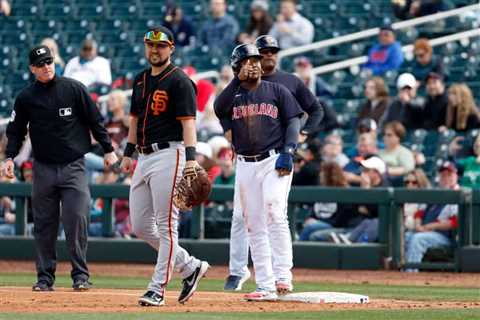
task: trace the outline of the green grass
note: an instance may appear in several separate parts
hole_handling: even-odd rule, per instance
[[[351,310],[318,312],[246,313],[166,313],[159,311],[136,313],[112,313],[42,314],[0,313],[0,320],[71,320],[94,320],[98,319],[107,320],[127,320],[132,319],[159,320],[182,320],[186,319],[205,320],[239,320],[244,319],[251,320],[258,319],[265,320],[302,319],[355,320],[382,320],[386,319],[415,320],[425,319],[446,320],[480,319],[480,309],[408,310]],[[480,301],[480,289],[476,288],[436,287],[423,285],[419,286],[403,286],[364,284],[360,285],[346,284],[319,283],[296,282],[294,291],[335,291],[356,293],[369,295],[372,299],[387,298],[421,301]],[[103,276],[91,278],[96,288],[130,289],[144,290],[150,277],[122,277]],[[35,274],[15,273],[0,273],[0,286],[30,286],[35,280]],[[223,287],[223,280],[205,278],[200,284],[199,291],[221,291]],[[71,279],[67,276],[63,275],[58,277],[56,283],[56,287],[71,287]],[[171,282],[170,289],[177,291],[180,287],[180,279],[176,278]],[[254,290],[253,282],[249,281],[244,291]]]
[[[429,286],[402,286],[367,284],[358,285],[354,284],[338,284],[326,283],[322,284],[302,282],[295,282],[295,291],[299,292],[306,291],[334,291],[355,293],[368,295],[372,298],[420,300],[425,301],[480,301],[480,289],[476,288],[445,287]],[[91,279],[95,287],[100,288],[127,289],[134,289],[143,290],[148,285],[149,277],[122,277],[100,276]],[[10,274],[0,273],[0,286],[31,286],[35,280],[34,274]],[[223,287],[223,280],[206,278],[201,281],[199,290],[208,291],[221,291]],[[71,287],[71,279],[67,276],[58,276],[56,282],[56,286],[61,287]],[[169,286],[169,290],[179,290],[181,281],[177,278],[172,280]],[[254,290],[254,283],[250,280],[245,287],[245,291],[250,291]]]
[[[266,320],[270,319],[275,320],[291,319],[306,320],[316,320],[320,319],[337,320],[345,320],[349,319],[362,320],[383,320],[387,319],[404,320],[455,320],[480,319],[480,309],[474,310],[463,310],[413,310],[397,311],[393,310],[359,311],[336,311],[314,312],[303,312],[263,313],[160,313],[144,313],[140,315],[131,313],[119,314],[104,313],[100,314],[0,314],[0,320],[62,320],[66,319],[73,320],[91,320],[95,319],[110,320],[134,320],[138,319],[147,320],[189,320],[193,319],[198,320],[224,320],[231,319],[235,320],[245,319],[252,320],[257,319]]]

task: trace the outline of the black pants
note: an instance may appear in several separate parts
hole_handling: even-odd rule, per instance
[[[71,276],[74,281],[80,279],[87,280],[89,276],[86,260],[88,224],[88,216],[90,201],[90,197],[85,170],[84,157],[67,164],[47,164],[35,161],[33,169],[33,185],[32,198],[34,225],[34,234],[37,253],[36,265],[38,281],[43,281],[51,285],[55,282],[55,276],[57,255],[56,250],[56,241],[59,229],[59,222],[61,217],[65,233],[67,246],[70,255],[72,268]]]

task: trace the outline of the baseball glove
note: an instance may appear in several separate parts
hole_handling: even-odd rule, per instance
[[[174,205],[181,211],[187,211],[191,210],[193,206],[199,205],[208,199],[211,189],[211,185],[207,173],[201,166],[197,165],[195,166],[185,168],[183,175],[175,190],[173,200]]]

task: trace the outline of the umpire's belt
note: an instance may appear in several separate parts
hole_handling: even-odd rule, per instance
[[[136,146],[138,153],[145,155],[147,155],[160,150],[169,148],[170,147],[170,143],[168,142],[164,142],[162,143],[154,143],[150,145],[144,146]]]
[[[277,154],[280,153],[280,149],[273,149],[261,154],[249,156],[239,155],[237,157],[238,160],[246,162],[258,162],[263,160],[269,157]]]

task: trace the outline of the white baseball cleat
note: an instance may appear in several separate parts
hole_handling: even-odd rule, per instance
[[[247,301],[275,301],[279,298],[278,297],[277,293],[274,291],[270,291],[262,289],[257,289],[257,290],[251,293],[244,295],[244,299]]]

